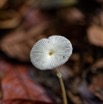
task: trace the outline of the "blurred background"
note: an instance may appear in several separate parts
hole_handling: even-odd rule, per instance
[[[62,100],[61,91],[58,80],[54,71],[41,71],[37,69],[30,63],[30,59],[29,57],[31,48],[39,39],[51,36],[52,35],[62,35],[69,39],[73,46],[73,53],[68,62],[64,65],[59,68],[63,76],[64,81],[68,100],[68,104],[103,104],[103,0],[0,0],[0,104],[62,104]]]

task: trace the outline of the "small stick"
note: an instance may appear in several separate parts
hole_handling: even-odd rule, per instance
[[[57,76],[59,79],[60,84],[62,92],[63,102],[63,104],[68,104],[67,99],[66,93],[63,80],[62,78],[62,74],[60,72],[58,68],[56,68]]]

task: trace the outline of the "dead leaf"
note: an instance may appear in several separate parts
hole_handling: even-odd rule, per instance
[[[31,100],[27,100],[21,99],[23,100],[19,99],[17,100],[6,100],[1,103],[0,104],[4,103],[5,104],[50,104],[52,103],[40,102],[39,101],[37,102]]]
[[[98,46],[103,47],[103,28],[97,26],[93,26],[89,28],[87,32],[88,32],[88,39],[91,44]]]
[[[16,102],[12,100],[18,100],[17,101],[16,103],[12,103],[13,104],[23,104],[25,103],[18,103],[22,101],[20,100],[30,100],[31,102],[34,101],[32,102],[37,102],[52,103],[51,99],[47,96],[45,90],[38,84],[29,78],[27,68],[24,66],[14,66],[12,70],[7,74],[4,77],[1,84],[2,86],[3,97],[3,101],[10,100],[10,103],[4,103],[7,104],[11,104],[11,102],[13,102],[11,101]],[[35,104],[33,103],[28,103],[26,102],[25,104]]]

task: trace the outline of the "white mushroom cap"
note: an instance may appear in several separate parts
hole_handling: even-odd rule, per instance
[[[57,35],[53,35],[55,36],[52,36],[46,39],[46,38],[39,40],[33,47],[30,53],[30,58],[33,65],[37,68],[42,70],[53,69],[62,65],[67,62],[72,53],[72,45],[70,41],[66,38],[62,36]]]

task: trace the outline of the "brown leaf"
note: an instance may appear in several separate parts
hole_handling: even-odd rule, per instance
[[[2,0],[4,1],[0,0],[0,8],[1,8],[6,4],[7,0]]]
[[[5,61],[1,59],[0,60],[0,75],[4,75],[9,72],[10,72],[11,69],[13,69],[13,66]]]
[[[5,104],[50,104],[52,103],[40,102],[39,101],[37,102],[31,100],[27,100],[21,99],[23,100],[19,99],[17,100],[6,100],[1,103],[0,104],[4,103]]]
[[[3,101],[4,99],[4,101],[7,100],[18,100],[18,102],[20,101],[18,99],[22,100],[22,99],[26,100],[30,100],[34,102],[39,102],[37,101],[42,102],[50,103],[52,102],[48,96],[47,97],[46,93],[42,87],[32,80],[30,79],[27,73],[28,72],[26,67],[24,66],[14,66],[12,70],[3,78],[2,83]],[[14,104],[25,104],[23,103],[13,103]],[[29,104],[33,104],[31,103],[26,103]],[[7,104],[11,104],[11,103],[7,103]]]
[[[103,11],[101,10],[97,12],[99,13],[97,14],[96,15],[96,16],[92,18],[91,22],[91,26],[88,28],[87,33],[89,42],[94,45],[98,46],[103,47]]]
[[[3,104],[3,102],[1,98],[0,100],[0,104]]]
[[[93,26],[89,28],[88,31],[88,38],[91,44],[98,46],[99,46],[103,47],[103,29],[101,27],[95,26]]]

